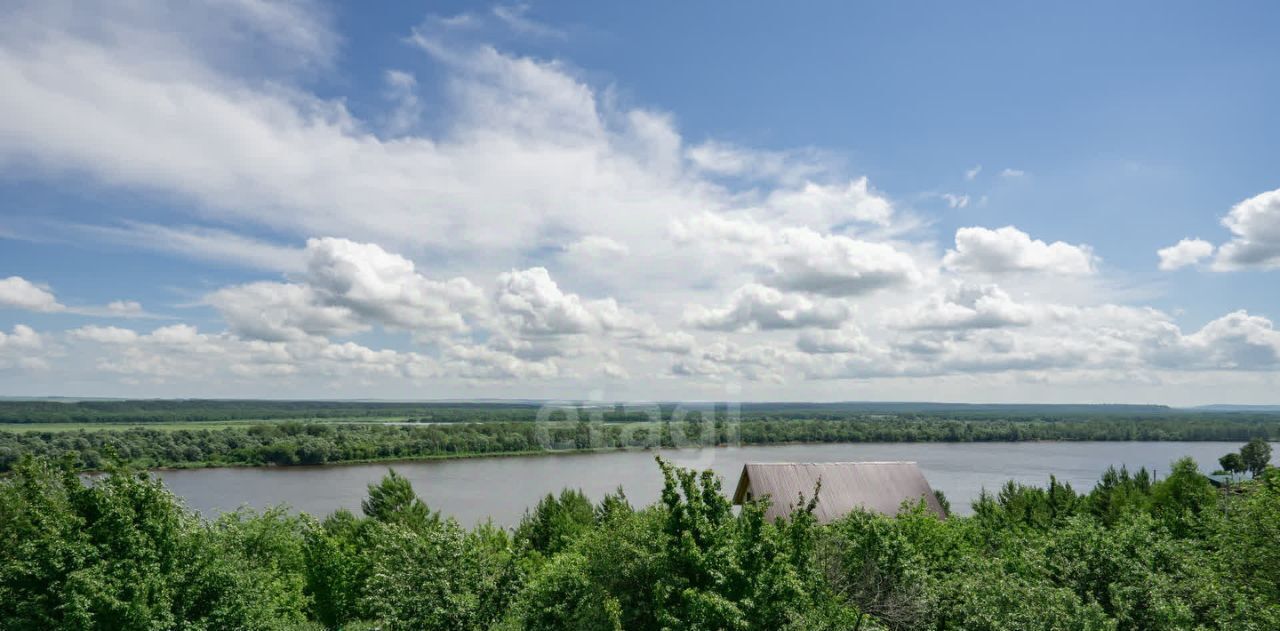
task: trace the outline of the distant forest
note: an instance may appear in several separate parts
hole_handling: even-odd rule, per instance
[[[1244,441],[1255,437],[1280,439],[1280,420],[1273,416],[1092,417],[1048,420],[1017,419],[977,420],[924,415],[857,415],[836,419],[752,417],[746,414],[741,422],[729,422],[723,415],[692,413],[677,421],[610,423],[596,421],[412,423],[357,423],[280,421],[195,429],[166,429],[147,426],[111,429],[93,427],[68,431],[0,431],[0,471],[8,471],[26,454],[68,461],[75,468],[97,470],[116,461],[144,467],[182,467],[241,465],[316,465],[328,463],[536,453],[554,451],[800,443],[805,442],[963,442],[1043,440]]]
[[[403,402],[161,399],[160,399],[137,400],[93,400],[71,401],[43,400],[0,400],[0,423],[159,423],[252,420],[360,419],[365,418],[412,417],[441,421],[534,420],[539,405],[527,403],[480,402],[418,403]]]
[[[160,399],[136,400],[54,400],[0,399],[0,423],[166,423],[198,421],[413,418],[433,422],[536,421],[545,404],[536,401],[414,402]],[[1170,418],[1190,420],[1280,420],[1280,411],[1267,408],[1173,408],[1158,405],[1008,404],[975,404],[888,402],[787,403],[782,401],[733,404],[743,418],[836,420],[875,415],[982,420],[1057,420]],[[607,422],[652,421],[655,413],[669,419],[676,410],[691,412],[726,409],[726,403],[661,403],[603,407],[568,403],[554,407],[585,416],[595,414]],[[565,419],[564,410],[555,416]]]

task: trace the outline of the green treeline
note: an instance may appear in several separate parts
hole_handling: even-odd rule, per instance
[[[1192,421],[1280,421],[1279,411],[1219,411],[1199,409],[1177,409],[1153,405],[1003,404],[901,403],[852,402],[834,403],[664,403],[607,405],[555,404],[516,401],[434,402],[318,401],[159,399],[151,400],[88,400],[82,401],[0,400],[0,423],[167,423],[271,420],[349,420],[397,418],[436,422],[465,422],[559,420],[597,420],[605,422],[646,422],[681,419],[684,414],[731,413],[745,420],[853,420],[892,416],[912,420],[987,420],[1132,421],[1156,418]]]
[[[1177,418],[1049,420],[962,420],[928,417],[875,416],[833,420],[767,419],[730,420],[722,415],[689,414],[683,421],[613,423],[593,422],[483,422],[424,424],[354,424],[283,421],[212,429],[170,430],[148,429],[0,432],[0,472],[8,470],[25,454],[60,459],[69,454],[81,468],[95,470],[116,459],[141,467],[231,465],[310,465],[339,462],[445,457],[568,450],[776,444],[794,442],[957,442],[1042,440],[1243,441],[1253,437],[1280,438],[1280,422],[1245,418]]]
[[[973,517],[940,518],[907,503],[896,518],[858,512],[825,526],[814,522],[811,500],[799,497],[789,518],[770,523],[760,502],[734,512],[714,475],[672,468],[659,461],[666,482],[659,503],[634,508],[620,491],[595,505],[576,490],[542,498],[513,531],[485,525],[469,530],[431,510],[395,472],[371,487],[359,514],[341,510],[322,519],[275,510],[232,513],[207,522],[187,512],[162,484],[146,474],[121,468],[90,482],[72,464],[25,458],[0,483],[0,629],[140,629],[689,630],[1064,630],[1277,629],[1280,621],[1280,475],[1273,470],[1218,491],[1188,458],[1175,463],[1168,478],[1156,481],[1145,471],[1109,470],[1093,491],[1083,495],[1051,478],[1045,489],[1012,484],[975,502]]]
[[[344,419],[412,417],[441,422],[508,420],[534,420],[538,406],[532,404],[491,402],[475,403],[431,403],[332,401],[204,400],[154,399],[147,400],[28,401],[24,400],[0,401],[0,423],[162,423],[249,420],[318,419]]]

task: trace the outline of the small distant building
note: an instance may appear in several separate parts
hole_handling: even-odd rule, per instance
[[[1221,473],[1214,473],[1203,476],[1214,486],[1218,488],[1229,488],[1240,483],[1244,478],[1243,474]]]
[[[802,493],[809,501],[819,480],[821,484],[814,515],[819,523],[831,522],[858,508],[862,508],[891,516],[896,515],[903,501],[916,502],[923,498],[928,509],[943,519],[946,515],[934,492],[915,462],[847,462],[843,463],[749,463],[744,465],[733,499],[735,505],[766,496],[771,496],[771,504],[766,514],[768,520],[790,514]]]
[[[1213,474],[1209,474],[1204,476],[1213,486],[1221,488],[1222,487],[1228,486],[1234,481],[1232,476],[1230,474],[1220,473],[1215,473]]]

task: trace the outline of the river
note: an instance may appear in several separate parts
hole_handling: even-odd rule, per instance
[[[208,516],[245,505],[259,509],[281,504],[319,516],[343,507],[357,511],[369,483],[378,481],[391,466],[409,479],[425,503],[469,526],[491,517],[497,524],[511,526],[518,522],[525,509],[547,493],[567,487],[579,488],[596,500],[621,485],[634,505],[648,504],[658,499],[662,478],[653,458],[658,452],[678,465],[713,470],[724,479],[725,494],[732,494],[744,462],[916,461],[933,487],[944,492],[956,513],[969,514],[969,504],[984,489],[996,489],[1008,479],[1044,486],[1052,473],[1081,492],[1089,490],[1108,466],[1148,467],[1163,477],[1173,460],[1185,455],[1194,457],[1206,473],[1216,469],[1218,457],[1241,447],[1240,443],[1202,442],[1023,442],[1019,443],[857,443],[735,447],[669,451],[637,451],[482,458],[308,467],[222,468],[162,471],[157,473],[188,506]]]

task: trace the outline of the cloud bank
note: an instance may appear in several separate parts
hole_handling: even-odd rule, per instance
[[[23,316],[94,318],[41,331],[22,323],[0,334],[0,370],[94,388],[147,393],[450,396],[560,396],[608,386],[637,396],[710,397],[741,381],[755,384],[747,398],[850,398],[992,396],[1022,388],[1273,381],[1280,364],[1280,334],[1263,315],[1233,310],[1185,330],[1170,313],[1119,299],[1094,248],[1010,225],[968,225],[943,233],[916,210],[819,149],[756,148],[713,138],[687,139],[674,113],[632,103],[565,60],[519,54],[476,35],[488,28],[546,41],[570,36],[539,22],[524,8],[431,17],[404,29],[404,65],[379,70],[380,111],[365,114],[314,87],[342,57],[342,38],[323,12],[307,3],[205,3],[179,16],[138,5],[21,4],[0,32],[0,163],[51,183],[70,177],[154,201],[160,213],[103,217],[98,223],[65,227],[71,234],[237,269],[243,280],[194,290],[192,320],[144,328],[104,319],[146,315],[142,305],[124,298],[85,308],[20,275],[0,280],[0,307]],[[1215,269],[1280,267],[1280,190],[1241,201],[1222,220],[1231,237],[1220,245],[1192,238],[1160,251],[1160,269],[1172,270],[1211,260]],[[951,193],[946,205],[971,210],[969,194]],[[1007,168],[996,175],[1033,184],[1023,171]],[[963,172],[965,183],[979,180],[981,165]],[[432,74],[405,71],[426,64]]]

